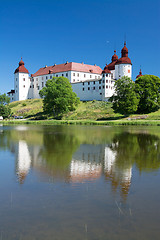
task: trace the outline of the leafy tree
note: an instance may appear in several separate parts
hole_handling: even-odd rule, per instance
[[[139,101],[136,93],[135,92],[135,83],[128,77],[122,77],[122,78],[117,80],[115,83],[115,93],[110,99],[111,102],[113,102],[113,108],[115,111],[125,115],[133,113],[137,111]]]
[[[10,100],[10,98],[5,94],[0,94],[0,105],[4,105],[9,104]]]
[[[149,75],[145,75],[140,77],[135,81],[135,86],[136,86],[135,90],[139,95],[140,99],[138,107],[138,112],[141,113],[147,113],[155,111],[159,109],[160,107],[160,78],[156,77],[158,76]]]
[[[55,117],[62,115],[62,114],[75,109],[75,106],[77,106],[79,102],[79,98],[77,97],[76,93],[73,92],[71,84],[70,84],[68,79],[64,77],[53,77],[53,79],[48,80],[45,87],[41,90],[40,89],[40,93],[39,93],[41,97],[44,97],[43,102],[43,111],[49,114],[54,114]]]
[[[5,94],[0,94],[0,116],[3,116],[3,118],[7,118],[11,113],[11,110],[8,104],[9,104],[10,100],[10,98]]]

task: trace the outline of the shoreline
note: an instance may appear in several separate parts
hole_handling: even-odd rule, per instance
[[[0,124],[7,125],[25,124],[42,125],[108,125],[112,126],[125,125],[133,125],[154,126],[160,126],[160,120],[120,120],[104,121],[86,120],[2,120],[1,122],[0,120]]]

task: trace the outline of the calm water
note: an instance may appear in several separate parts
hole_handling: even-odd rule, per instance
[[[160,128],[142,127],[66,126],[15,126],[13,127],[0,125],[0,240],[83,240],[140,240],[158,240],[160,235]]]

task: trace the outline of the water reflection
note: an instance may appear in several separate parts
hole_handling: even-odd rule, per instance
[[[18,177],[20,183],[23,183],[30,169],[31,165],[31,158],[27,143],[26,142],[26,141],[21,140],[18,142],[17,151],[16,149],[15,154],[17,155],[16,159],[17,157],[17,165],[16,170]]]
[[[56,181],[62,181],[68,183],[82,183],[88,181],[95,181],[104,176],[106,183],[111,183],[112,193],[119,192],[122,199],[126,201],[131,184],[132,174],[134,165],[138,168],[139,172],[146,171],[152,171],[160,168],[160,140],[159,135],[150,133],[143,130],[139,131],[131,129],[125,130],[121,128],[117,128],[117,129],[101,127],[102,128],[90,127],[69,127],[65,126],[43,127],[33,127],[20,126],[9,129],[1,127],[0,136],[0,148],[3,149],[8,148],[15,155],[16,171],[20,184],[24,183],[27,176],[31,168],[38,173],[38,177],[42,178],[42,179],[51,177]]]

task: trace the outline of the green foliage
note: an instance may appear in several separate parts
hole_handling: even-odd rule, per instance
[[[160,108],[160,78],[156,77],[158,76],[149,75],[146,75],[142,76],[137,79],[136,78],[135,84],[136,88],[135,89],[138,94],[139,94],[140,98],[139,104],[138,107],[138,113],[148,113],[156,111]]]
[[[59,78],[54,77],[53,79],[47,81],[46,85],[39,93],[42,99],[44,96],[43,103],[43,111],[51,115],[54,115],[55,117],[60,116],[64,113],[75,110],[75,105],[76,107],[79,103],[80,102],[78,97],[77,97],[76,93],[74,93],[68,79],[64,77],[57,77]]]
[[[0,116],[4,116],[2,117],[5,118],[9,117],[10,113],[11,115],[11,110],[9,106],[8,105],[10,101],[10,98],[5,94],[0,94]]]
[[[113,108],[115,111],[125,115],[133,113],[137,111],[139,101],[136,93],[135,92],[135,84],[130,78],[126,77],[122,77],[122,78],[116,81],[115,84],[115,93],[110,99],[111,102],[113,102]]]
[[[9,103],[10,102],[10,98],[5,94],[0,94],[0,103],[1,105],[5,105]]]
[[[4,105],[0,104],[0,116],[3,116],[3,118],[8,118],[11,113],[11,110],[9,106],[8,105]]]

